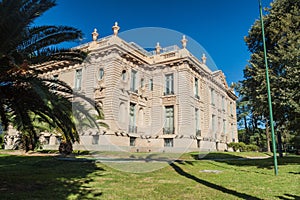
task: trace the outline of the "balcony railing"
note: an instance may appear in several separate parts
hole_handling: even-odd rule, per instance
[[[135,126],[129,125],[128,132],[131,133],[137,133],[137,126]]]
[[[163,128],[163,134],[174,134],[175,132],[175,128],[173,127],[165,127],[167,128]]]
[[[201,136],[201,130],[196,130],[196,136]]]

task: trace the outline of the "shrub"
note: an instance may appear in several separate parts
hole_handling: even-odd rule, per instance
[[[259,147],[255,145],[251,144],[247,145],[245,143],[241,142],[238,143],[232,142],[228,144],[228,147],[233,148],[234,151],[236,152],[238,150],[242,152],[257,151],[259,150]]]
[[[259,151],[259,147],[256,145],[250,144],[245,146],[245,151],[249,152],[252,151]]]
[[[244,142],[240,142],[236,144],[238,144],[238,147],[239,151],[244,152],[242,151],[246,151],[246,144]]]
[[[0,133],[0,149],[3,148],[4,142],[4,136],[2,135],[5,135]]]
[[[239,148],[239,143],[232,142],[228,144],[228,147],[233,149],[235,153]]]

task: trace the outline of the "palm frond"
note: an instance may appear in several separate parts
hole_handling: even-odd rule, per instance
[[[86,57],[87,53],[78,50],[57,48],[56,45],[64,42],[75,41],[82,37],[82,33],[75,28],[64,26],[46,26],[30,27],[33,21],[47,10],[55,5],[55,0],[0,0],[0,122],[6,129],[10,123],[21,132],[21,138],[27,150],[35,147],[38,142],[38,132],[48,129],[57,131],[62,133],[64,140],[74,142],[79,140],[79,135],[76,125],[77,122],[76,115],[85,120],[86,125],[98,127],[94,114],[87,109],[82,105],[77,105],[77,103],[72,101],[74,97],[83,99],[89,104],[96,108],[99,118],[103,119],[103,111],[99,108],[94,106],[94,101],[81,94],[74,92],[71,87],[62,81],[49,79],[41,77],[41,71],[33,66],[42,66],[51,63],[59,62],[63,65],[70,65],[81,63]],[[74,105],[76,105],[76,109],[74,111]]]
[[[23,38],[23,34],[29,26],[36,18],[40,16],[46,11],[51,8],[55,5],[55,0],[4,0],[0,2],[0,42],[1,40],[0,49],[0,57],[3,54],[8,54],[11,50],[16,49],[18,45],[22,43]]]
[[[76,41],[82,38],[82,32],[75,28],[67,26],[40,26],[38,27],[28,28],[28,30],[24,36],[22,44],[18,46],[17,50],[23,52],[27,54],[32,54],[35,52],[50,46],[62,43],[63,42]]]

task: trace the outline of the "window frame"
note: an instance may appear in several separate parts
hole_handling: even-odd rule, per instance
[[[135,130],[137,130],[136,121],[136,104],[130,102],[129,109],[129,131],[130,133],[134,133],[138,132]]]
[[[212,121],[211,119],[212,125],[212,132],[215,133],[217,129],[216,128],[216,115],[214,114],[212,114]]]
[[[163,131],[164,134],[175,134],[175,129],[174,124],[175,120],[174,117],[175,119],[174,106],[172,105],[170,106],[165,106],[165,114],[164,119],[165,121]]]
[[[82,80],[83,70],[81,67],[80,69],[76,69],[75,72],[75,78],[74,89],[78,91],[82,89]]]
[[[168,73],[170,74],[165,74],[165,86],[164,95],[174,95],[174,74],[172,73]]]
[[[199,92],[199,79],[196,77],[194,77],[194,96],[195,98],[200,99]]]
[[[129,146],[133,147],[136,146],[136,137],[129,137]]]
[[[131,72],[130,88],[130,91],[137,93],[137,74],[138,72],[136,70],[132,69]]]
[[[210,93],[211,91],[211,105],[215,106],[215,92],[214,88],[211,88]]]
[[[127,70],[123,69],[125,70],[122,70],[121,75],[121,80],[125,82],[127,82]]]
[[[102,66],[100,69],[99,67],[98,74],[98,80],[103,80],[104,76],[104,69]],[[102,72],[102,73],[101,74],[101,72]]]
[[[99,143],[99,137],[100,139],[99,135],[92,135],[92,145],[98,145]]]
[[[172,138],[164,138],[164,147],[174,147],[174,139]]]
[[[199,108],[195,108],[195,126],[196,136],[198,133],[199,135],[199,131],[201,131],[200,124],[200,112]],[[200,133],[200,134],[202,133],[200,132]]]
[[[152,91],[153,91],[153,79],[149,79],[149,90]]]

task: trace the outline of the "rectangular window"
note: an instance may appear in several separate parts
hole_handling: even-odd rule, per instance
[[[222,110],[225,111],[225,98],[226,97],[222,96]]]
[[[174,93],[174,89],[173,78],[173,74],[169,74],[165,75],[165,95],[175,94]]]
[[[81,90],[82,75],[82,69],[77,69],[75,75],[75,90]]]
[[[197,140],[197,148],[200,148],[200,140]]]
[[[234,103],[230,102],[230,113],[232,117],[233,115],[233,104]]]
[[[226,120],[224,118],[223,123],[223,134],[226,134]]]
[[[133,92],[137,92],[136,85],[137,71],[133,70],[131,72],[131,77],[130,90]]]
[[[197,108],[195,108],[195,122],[196,136],[200,136],[201,135],[200,126],[200,122],[199,109]]]
[[[165,122],[163,132],[165,134],[174,134],[174,107],[172,106],[166,106],[165,109]]]
[[[164,147],[173,147],[173,138],[165,138],[164,141]]]
[[[153,79],[150,79],[149,82],[149,90],[152,91],[153,91]]]
[[[99,143],[99,135],[93,135],[92,138],[92,144],[95,145]]]
[[[135,104],[131,103],[130,102],[129,118],[129,132],[131,133],[135,133],[137,132],[136,121],[136,117]]]
[[[143,77],[140,81],[140,87],[143,88],[144,88],[144,79]]]
[[[101,68],[99,70],[99,80],[102,80],[104,75],[104,70],[105,69]]]
[[[215,89],[211,88],[211,104],[214,105],[215,105],[215,98],[214,100],[215,97],[214,90]]]
[[[130,137],[130,146],[135,146],[136,140],[136,138],[134,137]]]
[[[233,123],[231,123],[231,130],[232,134],[231,132],[232,136],[232,141],[235,142],[234,128]]]
[[[200,99],[199,94],[199,82],[198,78],[195,77],[194,80],[194,94],[195,98]]]
[[[212,132],[215,133],[216,129],[216,115],[212,115]]]

